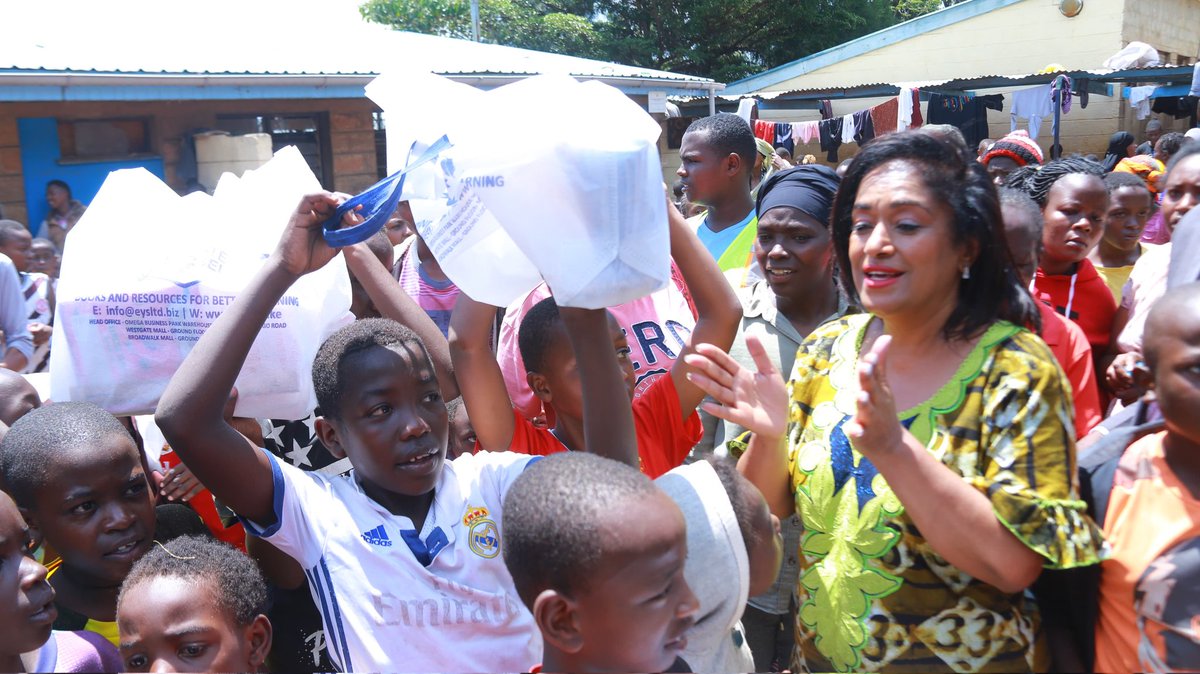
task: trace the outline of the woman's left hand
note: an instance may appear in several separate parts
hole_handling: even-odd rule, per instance
[[[857,368],[860,389],[855,416],[844,427],[845,432],[860,453],[869,458],[898,449],[903,443],[904,429],[898,420],[893,396],[886,379],[886,355],[892,337],[884,335],[876,339],[869,352],[860,359]]]

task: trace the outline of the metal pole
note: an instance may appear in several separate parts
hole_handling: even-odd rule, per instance
[[[471,11],[472,27],[473,41],[480,42],[480,21],[479,0],[471,0]]]
[[[714,89],[709,88],[708,91],[709,115],[715,115],[716,113],[715,93]]]
[[[1059,159],[1061,155],[1061,149],[1060,140],[1061,130],[1060,126],[1061,118],[1063,89],[1065,85],[1064,77],[1060,76],[1055,79],[1055,84],[1053,100],[1054,106],[1054,124],[1053,143],[1051,149],[1051,159]],[[1072,92],[1068,91],[1064,94],[1070,96]]]

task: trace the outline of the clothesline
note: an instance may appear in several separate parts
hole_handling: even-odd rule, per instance
[[[836,162],[839,146],[852,142],[863,143],[875,137],[925,124],[949,124],[959,128],[970,146],[990,136],[986,109],[1003,110],[1004,95],[952,95],[930,94],[926,116],[921,114],[919,89],[905,89],[894,98],[872,107],[842,116],[833,116],[829,102],[822,101],[822,120],[802,122],[775,122],[761,119],[751,122],[755,136],[794,154],[796,145],[818,141],[829,162]],[[1011,93],[1010,131],[1016,131],[1022,119],[1028,120],[1027,125],[1030,138],[1037,139],[1043,119],[1053,119],[1053,95],[1055,86],[1065,79],[1065,90],[1070,90],[1070,78],[1061,78],[1055,82]],[[1063,115],[1071,110],[1071,96],[1064,96],[1062,104]],[[738,111],[749,121],[749,106],[742,105]]]

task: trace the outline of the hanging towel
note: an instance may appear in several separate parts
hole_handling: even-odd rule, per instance
[[[1130,106],[1136,110],[1137,115],[1137,119],[1142,120],[1147,118],[1151,113],[1151,95],[1156,88],[1155,84],[1148,86],[1130,87],[1128,101]]]
[[[1053,116],[1052,84],[1047,84],[1012,93],[1011,122],[1010,132],[1017,130],[1019,118],[1029,118],[1029,135],[1031,139],[1036,140],[1040,129],[1041,123],[1044,118]]]
[[[897,99],[898,106],[897,131],[903,131],[908,130],[912,125],[914,110],[919,108],[914,103],[913,90],[908,88],[901,88],[900,92]]]
[[[775,138],[774,145],[776,148],[781,147],[785,148],[790,154],[794,154],[794,141],[792,135],[792,124],[788,123],[775,123]]]
[[[750,98],[740,99],[737,112],[736,114],[744,119],[748,124],[752,124],[752,112],[755,108],[757,103],[756,99]]]
[[[754,123],[754,135],[768,143],[772,143],[774,139],[775,124],[761,120],[756,120]]]
[[[1057,78],[1052,85],[1052,91],[1056,91],[1062,84],[1063,91],[1061,98],[1061,111],[1064,115],[1070,113],[1072,106],[1072,94],[1073,86],[1071,78],[1064,75]]]
[[[865,143],[875,138],[876,134],[874,128],[872,115],[870,109],[857,112],[852,115],[854,132],[854,141],[861,146]]]
[[[833,118],[831,102],[827,99],[821,99],[819,102],[822,119],[831,119]]]
[[[817,121],[810,121],[793,124],[793,141],[809,144],[815,139],[819,140],[820,136]]]
[[[877,136],[897,131],[898,126],[899,98],[893,98],[870,109],[870,113],[872,120],[874,131]]]
[[[913,129],[923,126],[924,122],[920,107],[920,91],[914,88],[911,92],[911,119],[909,127]]]
[[[855,132],[854,119],[852,114],[843,115],[841,142],[844,144],[854,142],[855,136]]]
[[[823,120],[818,123],[821,149],[827,153],[827,161],[835,164],[838,160],[838,149],[842,143],[842,134],[843,118],[839,117]]]

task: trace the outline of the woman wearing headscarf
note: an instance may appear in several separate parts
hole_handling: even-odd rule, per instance
[[[1123,159],[1134,156],[1136,149],[1136,141],[1133,135],[1127,132],[1117,132],[1111,136],[1103,163],[1105,172],[1110,172],[1114,170],[1119,162]]]
[[[819,325],[847,314],[848,305],[835,279],[833,241],[829,225],[830,211],[840,179],[832,169],[821,165],[805,165],[774,173],[761,184],[755,203],[759,226],[753,252],[766,278],[738,291],[744,312],[739,331],[728,354],[748,369],[754,366],[745,338],[753,334],[764,344],[775,368],[790,372],[800,343]],[[785,668],[794,643],[790,599],[798,577],[798,548],[802,526],[795,515],[781,522],[785,540],[785,556],[776,582],[768,592],[750,599],[742,621],[755,662],[755,671],[772,671],[772,665]],[[746,444],[737,440],[746,431],[741,425],[703,414],[706,430],[716,426],[709,448],[726,442],[734,455]]]
[[[1041,671],[1048,663],[1035,660],[1038,619],[1024,592],[1045,569],[1097,564],[1103,542],[1077,495],[1070,389],[1046,344],[1023,326],[1037,323],[1037,309],[1018,279],[1004,241],[997,194],[982,166],[951,146],[921,133],[899,133],[879,138],[860,152],[843,180],[831,211],[834,243],[844,288],[853,288],[865,311],[821,325],[801,346],[787,388],[767,357],[760,340],[749,340],[757,371],[745,368],[719,350],[702,344],[687,360],[698,372],[694,378],[716,401],[707,410],[754,431],[738,469],[760,488],[777,516],[799,513],[804,529],[797,597],[797,642],[792,671]]]

